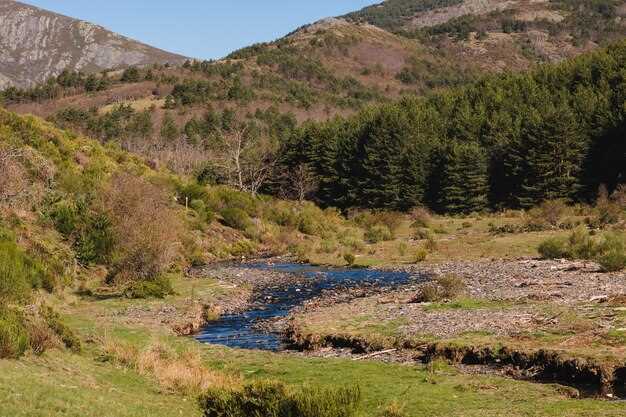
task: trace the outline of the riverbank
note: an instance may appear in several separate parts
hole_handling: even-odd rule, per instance
[[[318,300],[294,312],[287,335],[296,347],[312,351],[329,348],[350,349],[358,354],[395,349],[409,351],[393,355],[411,356],[417,361],[428,362],[442,357],[452,363],[482,365],[507,365],[512,376],[549,380],[572,385],[587,383],[600,395],[624,395],[626,360],[626,276],[622,273],[602,273],[594,263],[559,261],[520,260],[514,261],[453,262],[421,266],[400,266],[395,269],[435,277],[453,274],[463,281],[464,291],[453,299],[433,302],[416,302],[416,294],[428,283],[340,303],[325,305],[324,300]]]

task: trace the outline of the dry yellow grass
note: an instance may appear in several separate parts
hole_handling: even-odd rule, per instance
[[[103,350],[106,357],[125,367],[136,370],[141,375],[153,377],[165,392],[191,396],[198,395],[210,388],[219,387],[230,387],[238,385],[239,378],[208,369],[203,364],[199,348],[194,349],[190,348],[180,352],[176,352],[162,343],[154,343],[144,350],[139,350],[132,345],[108,338],[103,343]]]

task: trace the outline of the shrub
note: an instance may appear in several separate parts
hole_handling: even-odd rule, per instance
[[[249,217],[255,217],[259,214],[260,200],[247,193],[243,192],[227,187],[215,187],[210,190],[206,203],[207,203],[207,207],[216,212],[220,212],[225,209],[230,208],[236,208],[244,211]]]
[[[41,265],[23,252],[16,244],[11,236],[0,234],[0,301],[22,301],[28,299],[33,288],[45,288],[50,291],[54,288],[54,280]]]
[[[128,298],[136,299],[157,298],[161,299],[174,293],[170,280],[166,275],[162,275],[150,280],[143,280],[131,283],[131,285],[126,289],[125,294]]]
[[[407,243],[404,241],[400,241],[398,244],[398,251],[400,255],[400,256],[404,257],[406,254],[408,247]]]
[[[244,231],[248,228],[253,226],[252,220],[246,212],[241,209],[237,208],[229,208],[222,210],[221,215],[223,219],[223,222],[226,226],[243,231]]]
[[[436,240],[435,240],[434,236],[430,236],[426,241],[424,246],[429,252],[433,252],[437,249],[438,245]]]
[[[231,256],[237,257],[241,257],[253,255],[257,249],[256,245],[252,242],[245,240],[241,240],[234,243],[229,247],[228,251]]]
[[[419,263],[423,262],[427,259],[428,255],[429,252],[423,246],[416,251],[414,259],[415,263]]]
[[[112,223],[105,214],[93,214],[87,221],[80,233],[80,235],[74,244],[77,259],[84,264],[97,263],[105,264],[109,262],[115,246],[115,237],[112,227]]]
[[[187,184],[179,184],[176,186],[177,196],[177,200],[181,205],[190,204],[192,201],[197,200],[205,201],[208,200],[208,193],[206,187],[196,182],[192,182]]]
[[[113,266],[107,279],[108,283],[118,282],[119,283],[155,280],[171,265],[178,255],[182,245],[178,235],[184,228],[178,213],[170,206],[171,196],[166,195],[162,189],[143,179],[126,174],[116,174],[101,195],[101,206],[105,214],[112,222],[111,229],[115,238],[115,250],[112,256]]]
[[[333,240],[332,240],[325,239],[320,242],[320,246],[317,252],[329,254],[334,253],[337,249],[337,243]]]
[[[417,240],[422,240],[429,239],[433,238],[433,234],[430,229],[419,227],[420,228],[415,228],[413,232],[413,238]]]
[[[626,244],[623,237],[613,233],[609,233],[604,236],[604,240],[599,245],[598,250],[597,261],[606,272],[614,272],[622,270],[626,268]]]
[[[200,220],[208,224],[212,223],[215,217],[215,213],[209,209],[207,207],[203,200],[197,199],[191,201],[190,206],[194,211],[197,215]]]
[[[356,389],[345,389],[325,390],[305,388],[295,391],[278,382],[266,381],[258,381],[237,389],[225,388],[213,388],[204,393],[199,400],[204,417],[248,417],[252,416],[275,417],[349,417],[355,415],[360,398],[360,391]]]
[[[298,225],[298,216],[295,210],[285,202],[275,202],[272,206],[268,208],[265,213],[264,218],[280,226],[284,226],[294,228]]]
[[[591,237],[587,229],[583,227],[581,227],[574,230],[569,236],[568,241],[567,257],[578,259],[592,259],[596,254],[598,247]]]
[[[538,248],[539,253],[543,259],[560,259],[569,257],[569,253],[567,245],[567,241],[563,239],[554,237],[547,239],[540,244]]]
[[[427,208],[421,207],[416,207],[411,211],[410,215],[412,222],[413,220],[412,227],[415,228],[429,228],[432,219],[430,213]]]
[[[370,243],[378,243],[382,241],[388,241],[394,239],[390,230],[387,226],[380,224],[372,226],[366,230],[364,238]]]
[[[447,274],[437,278],[436,281],[443,290],[443,295],[445,298],[452,299],[457,297],[465,293],[467,287],[463,279],[455,274]]]
[[[349,266],[352,266],[355,262],[356,258],[355,255],[354,255],[350,253],[346,253],[343,257],[346,262]]]
[[[418,292],[411,302],[435,302],[447,299],[451,300],[460,296],[466,291],[466,285],[463,279],[453,274],[449,274],[437,277],[434,281],[423,284]]]
[[[75,334],[73,331],[62,322],[60,315],[49,307],[42,307],[42,315],[46,323],[49,327],[61,340],[66,347],[74,352],[80,352],[82,345],[79,338]]]
[[[352,220],[364,229],[370,229],[376,226],[385,226],[391,235],[396,231],[401,224],[403,219],[402,214],[396,212],[384,211],[371,212],[369,211],[361,211],[352,215]]]
[[[541,243],[538,249],[543,259],[554,259],[561,258],[593,260],[597,261],[605,271],[610,272],[618,271],[626,268],[626,245],[623,236],[613,233],[607,233],[600,242],[593,239],[588,230],[580,228],[573,231],[567,240],[555,238],[548,239]]]
[[[439,301],[443,299],[442,289],[434,282],[430,282],[422,285],[413,299],[412,302],[420,303],[429,302],[434,302]]]
[[[12,309],[0,305],[0,358],[10,358],[14,359],[19,357],[29,348],[29,337],[22,314]]]

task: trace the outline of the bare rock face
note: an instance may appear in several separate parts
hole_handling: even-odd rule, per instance
[[[10,0],[0,0],[0,89],[11,85],[23,87],[44,81],[50,77],[57,75],[64,69],[88,72],[116,68],[155,63],[170,63],[175,64],[184,61],[185,57],[157,49],[109,31],[103,27],[50,12],[28,5]]]

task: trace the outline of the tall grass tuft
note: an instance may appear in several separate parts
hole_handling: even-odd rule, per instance
[[[297,390],[288,388],[280,382],[268,381],[258,381],[239,388],[213,388],[204,393],[200,398],[200,406],[205,417],[248,417],[252,416],[265,417],[350,417],[355,415],[360,401],[360,390],[356,388],[329,389],[303,388]]]

